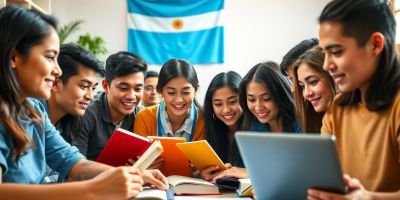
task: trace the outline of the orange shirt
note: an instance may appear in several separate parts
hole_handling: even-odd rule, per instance
[[[348,106],[341,106],[335,105],[338,99],[336,98],[333,105],[326,113],[324,117],[321,133],[333,134],[336,138],[336,145],[343,172],[355,178],[359,179],[366,189],[374,191],[385,192],[391,192],[400,190],[400,93],[398,93],[393,103],[385,110],[377,112],[368,110],[365,105],[360,103],[356,105]]]
[[[134,132],[145,137],[150,136],[157,136],[157,115],[158,105],[154,105],[154,106],[144,108],[137,114],[134,125]],[[205,124],[204,119],[200,111],[198,114],[195,130],[193,137],[193,141],[199,140],[203,140],[204,138],[205,128]]]

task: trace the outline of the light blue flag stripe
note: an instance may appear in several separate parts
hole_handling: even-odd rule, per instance
[[[224,0],[127,0],[128,8],[128,13],[135,13],[148,16],[161,17],[179,17],[196,15],[214,11],[220,10],[224,8]]]
[[[142,31],[130,29],[128,31],[128,50],[137,53],[146,60],[147,63],[152,64],[162,64],[172,58],[179,58],[187,60],[193,64],[216,63],[224,63],[224,50],[223,52],[224,42],[223,38],[224,32],[224,27],[215,27],[215,28],[198,31],[175,33],[162,33]]]

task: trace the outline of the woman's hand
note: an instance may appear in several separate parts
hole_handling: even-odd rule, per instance
[[[214,182],[218,179],[224,177],[234,177],[239,179],[242,178],[249,178],[247,171],[245,168],[235,167],[231,167],[227,169],[219,172],[218,173],[214,178],[213,176],[212,182]]]
[[[150,184],[151,187],[155,187],[161,190],[167,190],[169,186],[166,178],[158,169],[155,169],[151,170],[147,170],[143,171],[142,175],[143,179],[146,184]]]
[[[207,181],[211,181],[218,173],[220,170],[219,166],[212,166],[208,167],[200,171],[200,174],[201,178]]]

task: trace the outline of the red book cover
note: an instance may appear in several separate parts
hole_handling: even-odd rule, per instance
[[[140,156],[148,149],[151,144],[151,140],[144,137],[121,128],[117,128],[114,132],[108,142],[105,146],[98,158],[97,161],[98,162],[106,164],[113,166],[125,166],[129,158],[136,160],[138,156]]]

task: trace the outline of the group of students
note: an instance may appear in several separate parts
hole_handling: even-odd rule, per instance
[[[147,80],[158,76],[147,72],[146,62],[134,53],[122,51],[111,55],[106,62],[104,70],[97,59],[76,45],[66,44],[60,46],[54,18],[14,6],[7,6],[0,10],[0,76],[4,83],[0,85],[0,169],[2,180],[0,187],[1,198],[24,199],[68,199],[73,198],[88,199],[131,198],[141,191],[144,183],[165,190],[168,186],[167,180],[157,168],[161,167],[163,160],[159,158],[149,169],[142,172],[132,167],[112,167],[94,162],[116,128],[123,128],[144,136],[185,137],[187,141],[206,139],[226,164],[227,170],[221,170],[215,165],[196,173],[209,182],[227,176],[247,179],[248,175],[233,137],[237,130],[284,133],[316,133],[335,135],[337,148],[349,193],[342,195],[312,189],[308,191],[308,199],[400,199],[400,120],[399,100],[400,74],[398,59],[395,49],[395,20],[386,0],[334,0],[325,7],[319,18],[320,25],[319,39],[304,40],[289,51],[284,57],[280,66],[273,62],[258,63],[243,78],[237,73],[232,71],[220,73],[213,78],[207,90],[203,108],[195,99],[199,84],[195,68],[185,60],[171,59],[162,66],[157,80]],[[45,182],[49,168],[57,172],[58,181],[69,181],[62,184],[30,185]],[[101,84],[104,91],[94,96],[98,74],[105,77]],[[152,96],[144,101],[143,94],[147,92]],[[158,102],[157,93],[163,98]]]

